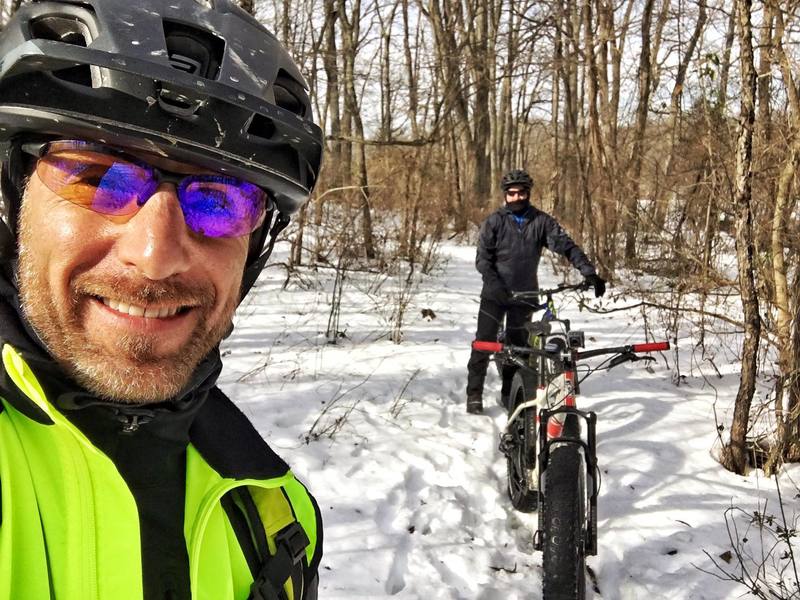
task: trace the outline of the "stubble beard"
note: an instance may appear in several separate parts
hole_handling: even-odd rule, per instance
[[[214,324],[208,318],[215,304],[214,287],[174,281],[132,281],[130,277],[88,271],[74,275],[69,282],[70,297],[66,306],[58,307],[45,275],[45,268],[35,262],[33,233],[26,222],[23,205],[19,231],[20,248],[18,276],[21,302],[25,317],[53,357],[71,378],[94,395],[110,401],[137,404],[155,403],[175,398],[187,385],[199,363],[221,340],[229,330],[236,304],[237,297],[233,294]],[[145,306],[158,302],[194,306],[199,315],[195,328],[178,350],[164,355],[157,352],[157,340],[153,334],[126,334],[104,343],[95,342],[87,333],[89,326],[84,314],[90,296],[120,298],[130,303]]]

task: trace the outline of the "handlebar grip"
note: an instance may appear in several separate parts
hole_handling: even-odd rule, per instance
[[[645,352],[662,351],[670,349],[670,343],[665,341],[666,342],[655,342],[651,343],[635,344],[631,347],[633,352]]]
[[[503,344],[498,342],[482,341],[476,340],[472,342],[472,347],[474,350],[494,353],[501,352],[503,349]]]

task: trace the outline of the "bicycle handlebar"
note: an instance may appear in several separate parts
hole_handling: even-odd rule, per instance
[[[556,288],[536,290],[526,291],[511,292],[510,297],[515,300],[523,300],[527,298],[532,298],[540,296],[551,296],[551,295],[567,291],[586,291],[592,287],[584,281],[578,284],[559,284]]]
[[[631,347],[633,352],[645,352],[662,351],[669,350],[670,346],[669,342],[663,341],[665,342],[656,342],[639,344],[635,344]]]
[[[504,348],[503,344],[499,342],[495,342],[483,341],[476,340],[472,342],[472,347],[474,350],[487,352],[496,353],[502,352]]]
[[[607,354],[642,353],[668,350],[670,347],[670,342],[665,341],[657,342],[636,344],[617,347],[600,348],[576,353],[576,360]],[[555,358],[559,353],[545,350],[540,350],[523,346],[516,346],[506,345],[500,342],[495,342],[475,340],[471,343],[474,350],[497,354],[503,353],[535,354]]]

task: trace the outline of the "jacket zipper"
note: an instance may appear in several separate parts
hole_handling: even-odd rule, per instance
[[[122,433],[131,434],[137,431],[141,425],[145,424],[151,421],[154,417],[144,414],[127,414],[118,412],[117,415],[118,420],[122,423]]]

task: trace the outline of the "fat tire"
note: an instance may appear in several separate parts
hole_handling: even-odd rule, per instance
[[[538,488],[530,483],[527,471],[535,469],[537,457],[537,441],[536,408],[530,408],[521,413],[515,426],[511,431],[513,438],[513,449],[507,455],[507,491],[512,504],[516,510],[527,513],[535,511],[538,507]],[[508,410],[509,417],[513,412],[516,406],[528,399],[535,393],[536,386],[532,377],[526,377],[522,371],[517,371],[512,381],[511,392]]]
[[[555,448],[551,451],[545,476],[545,493],[543,523],[543,600],[585,600],[585,550],[584,546],[586,531],[584,482],[585,470],[583,458],[577,444],[566,444]]]

